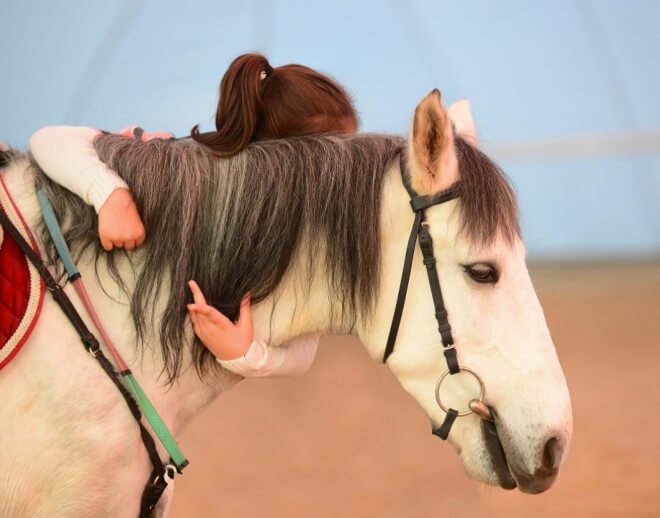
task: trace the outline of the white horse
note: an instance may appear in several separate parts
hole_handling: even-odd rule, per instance
[[[427,209],[427,224],[432,237],[438,272],[461,367],[475,371],[486,386],[485,402],[493,411],[502,456],[494,455],[476,414],[456,419],[448,439],[460,456],[469,476],[485,483],[534,493],[546,490],[553,484],[573,434],[569,391],[525,264],[525,248],[518,234],[514,199],[499,199],[490,177],[496,169],[466,141],[477,142],[469,112],[458,118],[454,129],[436,89],[417,105],[407,151],[411,183],[418,194],[435,194],[458,182],[463,185],[460,198]],[[0,373],[0,517],[74,517],[89,516],[134,517],[138,512],[141,493],[151,468],[136,425],[116,389],[81,346],[78,336],[47,293],[42,314],[26,346]],[[331,233],[302,232],[283,277],[254,309],[255,336],[277,345],[308,331],[349,332],[357,335],[374,359],[381,362],[395,304],[408,237],[413,218],[398,159],[392,159],[376,180],[378,213],[371,213],[377,252],[372,310],[361,312],[348,324],[336,315],[328,265]],[[180,350],[182,367],[170,385],[160,378],[166,365],[156,329],[149,328],[140,354],[129,309],[130,299],[104,266],[106,258],[102,254],[96,277],[94,254],[87,249],[78,264],[90,295],[124,358],[176,437],[199,411],[241,379],[216,367],[204,380],[192,365],[192,332],[189,325],[185,330],[188,345]],[[436,383],[446,368],[425,269],[417,250],[396,346],[387,364],[437,427],[446,416],[436,401]],[[295,155],[304,146],[339,147],[347,152],[366,143],[382,147],[378,136],[304,138],[299,141],[256,144],[231,164],[260,166],[256,157],[275,149],[280,159]],[[39,227],[41,217],[35,194],[35,172],[26,156],[19,155],[0,174],[31,229]],[[459,410],[476,396],[474,378],[460,373],[444,381],[442,398]],[[140,250],[127,257],[117,256],[118,265],[131,293],[135,277],[130,268],[149,269]],[[334,183],[364,181],[356,174],[343,175],[337,167]],[[148,241],[156,239],[147,220]],[[317,250],[313,265],[306,257]],[[351,221],[340,229],[350,233]],[[69,285],[65,290],[77,300]],[[478,214],[486,206],[490,214]],[[163,504],[158,514],[167,514]],[[322,203],[342,203],[331,199]]]

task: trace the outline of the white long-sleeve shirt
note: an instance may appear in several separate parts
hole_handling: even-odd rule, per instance
[[[94,206],[97,212],[116,188],[128,188],[127,184],[110,168],[98,158],[93,142],[99,131],[88,127],[54,126],[40,129],[30,137],[30,147],[33,156],[46,175],[59,184],[65,187],[89,204]],[[320,334],[307,334],[294,339],[281,347],[271,347],[261,341],[254,341],[244,355],[234,360],[218,360],[223,367],[244,377],[289,376],[301,375],[308,370],[314,359],[320,338]]]
[[[229,360],[217,360],[223,367],[235,373],[247,377],[284,376],[297,376],[306,372],[312,364],[316,354],[321,334],[307,334],[294,339],[280,347],[272,347],[261,341],[254,341],[246,353],[237,359]]]
[[[31,136],[29,143],[33,156],[41,168],[52,180],[65,187],[89,204],[94,206],[97,212],[116,188],[128,188],[127,184],[110,168],[99,159],[94,147],[94,138],[101,132],[87,127],[53,126],[40,129]]]

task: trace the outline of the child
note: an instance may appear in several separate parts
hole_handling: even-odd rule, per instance
[[[293,376],[300,375],[307,371],[313,362],[321,334],[307,334],[293,340],[285,347],[269,347],[263,342],[254,340],[249,296],[245,296],[241,305],[239,319],[235,324],[214,307],[207,305],[203,295],[195,281],[190,281],[189,285],[193,294],[194,303],[187,305],[195,332],[205,346],[215,355],[217,360],[222,366],[235,373],[248,377],[257,377],[277,375],[282,376]]]
[[[357,129],[357,117],[347,93],[330,78],[302,65],[287,65],[273,69],[263,55],[247,54],[235,59],[223,77],[220,87],[220,96],[216,113],[216,132],[200,133],[197,126],[192,129],[191,137],[219,157],[229,157],[240,152],[251,142],[265,138],[282,138],[319,133],[351,133]],[[127,184],[96,156],[93,142],[99,131],[83,127],[48,127],[38,131],[29,139],[32,154],[45,173],[95,207],[99,217],[99,234],[102,246],[107,250],[117,247],[131,250],[141,245],[146,237],[144,226]],[[249,295],[242,301],[239,320],[235,324],[205,301],[202,291],[194,281],[189,281],[194,301],[188,308],[195,333],[225,368],[243,376],[298,375],[306,371],[314,360],[320,334],[300,336],[283,347],[273,348],[254,340]],[[171,138],[167,133],[144,133],[140,128],[128,128],[119,134],[145,140],[152,138]]]

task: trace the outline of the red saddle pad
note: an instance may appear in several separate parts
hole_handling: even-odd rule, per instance
[[[5,230],[0,227],[0,369],[7,365],[16,355],[27,340],[36,322],[43,302],[44,284],[35,268],[29,262],[14,239]],[[4,183],[0,177],[0,210],[6,213],[12,222],[31,245],[36,249],[34,240],[28,228],[11,199]]]

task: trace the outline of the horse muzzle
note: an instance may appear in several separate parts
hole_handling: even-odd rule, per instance
[[[522,462],[520,454],[512,447],[506,431],[493,408],[489,408],[492,420],[482,420],[481,427],[488,452],[500,486],[506,489],[511,489],[518,487],[521,492],[529,494],[537,494],[545,491],[551,487],[556,480],[566,448],[566,443],[559,434],[549,433],[539,441],[540,445],[531,470]],[[501,442],[503,437],[505,442]]]

